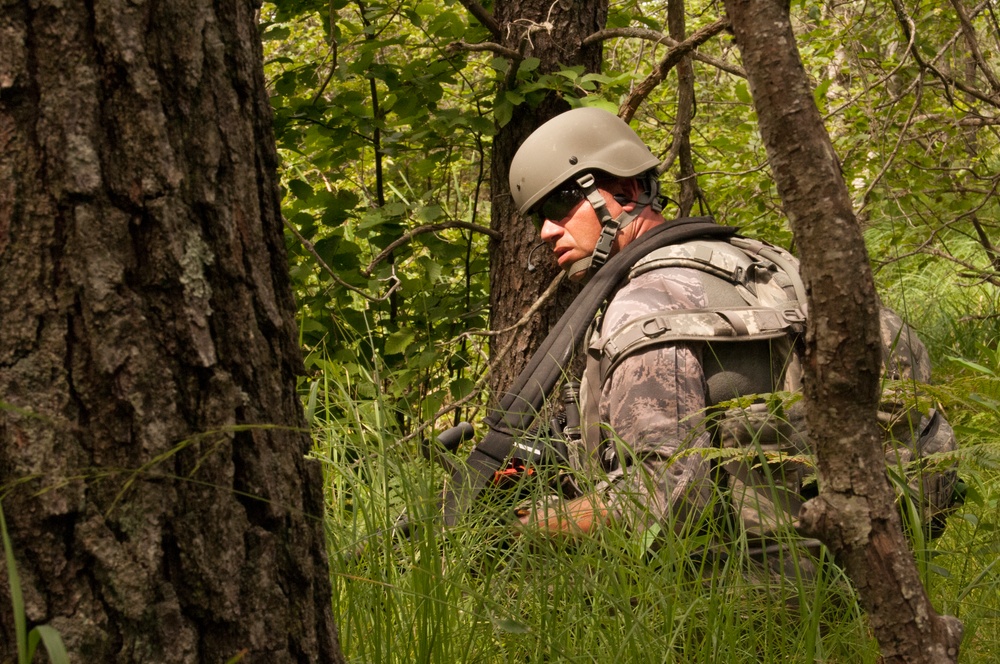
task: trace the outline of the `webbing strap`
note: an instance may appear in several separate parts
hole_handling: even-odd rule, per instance
[[[778,338],[802,331],[806,318],[801,308],[796,301],[789,301],[780,308],[766,307],[728,307],[724,309],[690,309],[658,312],[638,318],[624,326],[604,341],[598,349],[601,353],[600,372],[602,379],[608,375],[620,361],[637,350],[652,345],[659,345],[684,341],[748,341]]]
[[[484,437],[474,448],[465,467],[456,470],[444,499],[444,520],[446,525],[453,525],[492,479],[494,472],[504,466],[513,449],[515,438],[530,428],[548,396],[564,373],[574,352],[584,337],[590,324],[605,301],[618,287],[636,261],[656,248],[698,237],[731,237],[738,229],[719,225],[707,216],[674,220],[644,233],[611,258],[591,279],[553,328],[501,400],[499,407],[484,418],[488,429]]]

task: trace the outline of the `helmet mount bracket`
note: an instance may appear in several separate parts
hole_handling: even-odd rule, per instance
[[[602,227],[593,254],[571,265],[567,273],[571,275],[584,271],[592,274],[605,264],[611,254],[612,246],[619,231],[627,227],[652,203],[653,209],[658,211],[658,186],[655,177],[642,178],[647,182],[643,192],[636,201],[636,205],[631,212],[624,210],[616,217],[612,217],[604,198],[597,187],[594,175],[588,172],[581,175],[576,182],[593,208]]]

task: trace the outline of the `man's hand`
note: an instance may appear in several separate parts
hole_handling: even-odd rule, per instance
[[[571,537],[583,534],[590,534],[609,521],[609,510],[604,504],[601,496],[597,494],[588,494],[567,502],[560,502],[554,506],[532,510],[519,516],[519,521],[524,527],[536,530],[544,535]]]

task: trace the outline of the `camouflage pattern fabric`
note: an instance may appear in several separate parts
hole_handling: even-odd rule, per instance
[[[614,516],[640,532],[654,523],[681,523],[700,516],[714,492],[711,463],[701,455],[681,452],[712,447],[712,437],[705,424],[706,390],[700,343],[680,343],[650,348],[623,359],[603,385],[593,385],[600,380],[594,366],[600,358],[590,358],[581,389],[584,441],[591,463],[590,472],[612,465],[609,453],[625,457],[608,475],[604,487],[606,503]],[[638,318],[656,311],[701,308],[707,304],[697,269],[671,268],[651,271],[630,281],[612,298],[594,332],[591,347],[600,347],[602,337]],[[615,446],[608,450],[603,442],[612,436],[628,443],[628,451]]]
[[[647,346],[620,360],[609,376],[602,376],[600,349],[620,329],[655,312],[708,307],[702,272],[692,268],[664,267],[637,275],[615,294],[592,331],[588,364],[581,389],[586,474],[605,478],[598,487],[613,515],[637,534],[656,526],[679,532],[699,521],[721,517],[734,519],[749,558],[759,561],[774,576],[811,575],[810,556],[819,550],[818,541],[795,538],[798,509],[817,490],[801,402],[782,403],[778,398],[744,407],[709,409],[704,366],[709,343],[689,342]],[[924,513],[925,522],[941,523],[951,508],[956,476],[951,472],[913,473],[913,460],[956,448],[954,435],[944,418],[933,410],[923,415],[902,388],[930,380],[929,359],[922,343],[893,311],[882,312],[883,352],[886,378],[891,381],[879,413],[885,434],[888,467],[898,469]],[[725,452],[717,462],[710,461],[702,451],[716,446]],[[720,489],[724,489],[727,515],[718,514]]]

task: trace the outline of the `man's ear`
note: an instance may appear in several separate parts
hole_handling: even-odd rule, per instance
[[[623,193],[614,194],[613,197],[618,203],[624,207],[630,203],[635,203],[642,192],[642,187],[636,178],[630,178],[621,180],[621,188],[626,191]]]

